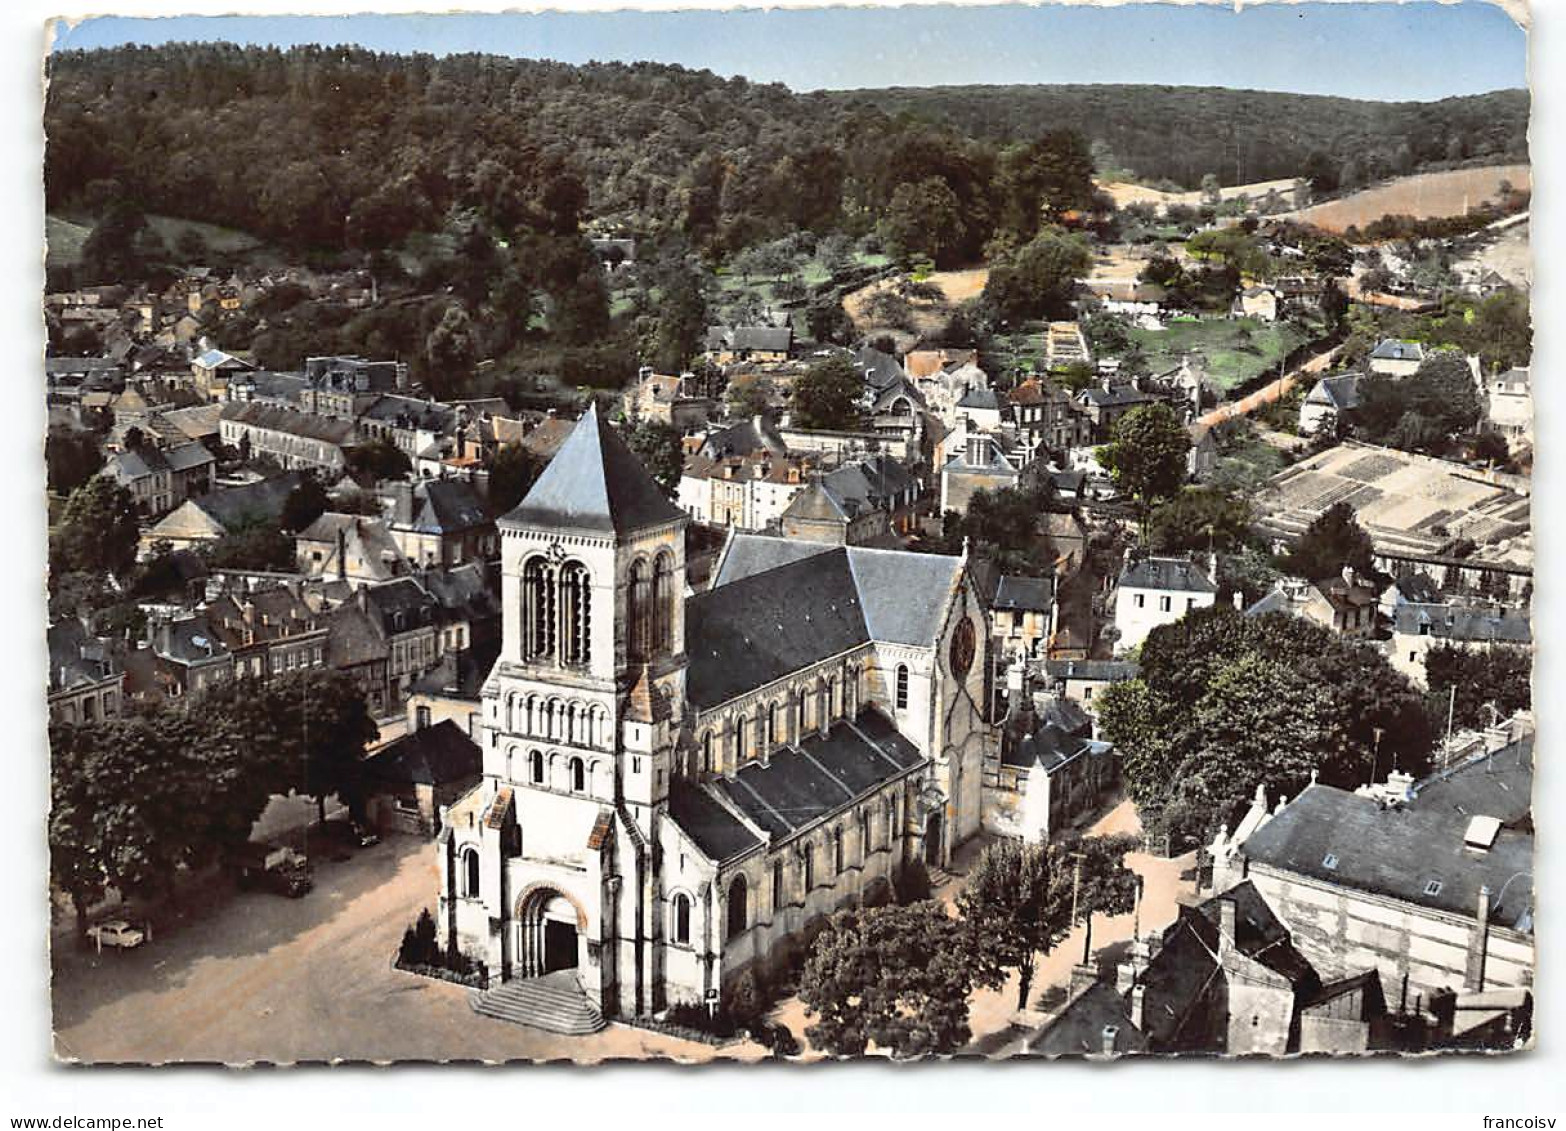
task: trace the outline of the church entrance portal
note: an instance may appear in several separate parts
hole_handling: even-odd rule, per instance
[[[541,888],[527,896],[519,910],[517,925],[518,935],[517,959],[513,969],[519,977],[534,977],[561,970],[577,968],[580,963],[579,919],[575,904],[556,891]]]
[[[939,867],[941,860],[942,819],[940,812],[931,812],[926,819],[924,843],[924,862],[927,867]]]

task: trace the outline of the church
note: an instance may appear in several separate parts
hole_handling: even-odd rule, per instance
[[[990,626],[964,557],[942,556],[732,534],[705,592],[687,592],[684,515],[666,497],[618,435],[590,408],[522,502],[501,519],[503,648],[482,689],[483,780],[448,809],[438,841],[441,935],[491,970],[491,986],[544,976],[572,978],[589,1005],[604,1017],[642,1017],[680,1002],[717,1003],[747,968],[767,974],[795,955],[824,916],[863,899],[881,897],[905,861],[947,865],[953,848],[979,831],[984,760],[993,743],[983,715]]]

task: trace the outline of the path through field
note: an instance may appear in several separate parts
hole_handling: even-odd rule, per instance
[[[1198,425],[1208,428],[1226,421],[1249,415],[1280,399],[1293,389],[1302,376],[1315,376],[1327,370],[1338,351],[1339,346],[1334,346],[1308,359],[1277,380],[1238,400],[1222,404],[1196,420]]]

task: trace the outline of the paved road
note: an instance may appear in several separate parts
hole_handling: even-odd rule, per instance
[[[438,891],[433,851],[424,841],[396,836],[341,863],[322,863],[315,890],[297,901],[265,893],[232,894],[226,887],[190,911],[185,922],[161,926],[154,942],[132,952],[82,953],[69,946],[56,948],[53,997],[57,1056],[91,1062],[287,1062],[333,1060],[421,1060],[596,1059],[659,1056],[699,1061],[714,1056],[711,1047],[616,1025],[590,1038],[566,1038],[474,1015],[464,988],[396,971],[390,964],[404,929]],[[760,1053],[753,1045],[724,1051]]]

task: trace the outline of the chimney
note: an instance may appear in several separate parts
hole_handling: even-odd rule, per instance
[[[1123,995],[1132,990],[1135,985],[1137,971],[1135,966],[1131,961],[1119,963],[1116,968],[1116,993]]]
[[[1236,904],[1232,898],[1224,897],[1219,900],[1220,921],[1219,925],[1218,956],[1220,963],[1226,960],[1234,946],[1236,926]]]
[[[1465,989],[1478,992],[1484,990],[1491,894],[1489,886],[1481,886],[1478,896],[1475,923],[1471,931],[1465,969]]]
[[[1099,972],[1096,966],[1086,963],[1079,963],[1073,966],[1070,977],[1069,998],[1074,999],[1091,987],[1099,980]]]
[[[1145,1009],[1144,1005],[1145,993],[1145,986],[1139,984],[1132,987],[1130,1002],[1130,1019],[1133,1026],[1139,1030],[1144,1029],[1144,1023]]]
[[[1345,564],[1342,568],[1341,575],[1346,585],[1352,590],[1355,584],[1356,574],[1353,566],[1349,564]]]
[[[1238,589],[1233,592],[1232,599],[1233,605],[1236,611],[1243,611],[1243,593]]]
[[[339,527],[337,533],[338,580],[346,580],[346,533],[343,527]],[[356,520],[356,528],[358,524]]]
[[[1105,1056],[1114,1056],[1116,1051],[1116,1041],[1119,1030],[1117,1025],[1105,1025],[1101,1032],[1102,1051]]]

